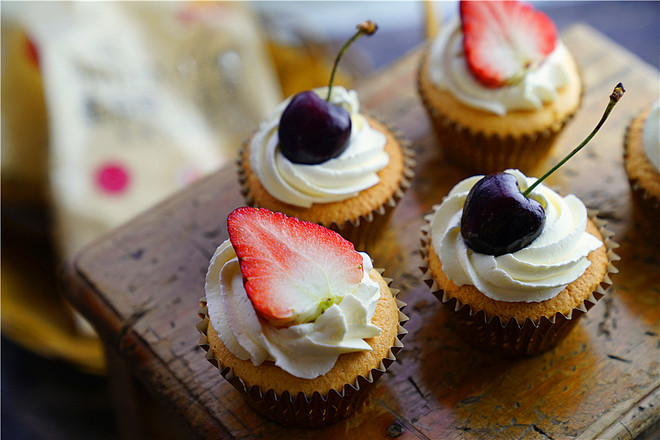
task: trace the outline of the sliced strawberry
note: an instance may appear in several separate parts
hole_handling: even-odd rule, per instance
[[[333,304],[340,302],[344,295],[354,292],[363,276],[362,256],[356,252],[352,243],[325,227],[264,209],[241,207],[233,211],[227,218],[229,238],[239,259],[245,290],[259,316],[278,326],[285,326],[312,321]]]
[[[557,32],[554,23],[544,13],[534,10],[531,5],[515,1],[471,1],[461,0],[459,7],[462,25],[464,50],[469,69],[480,83],[488,87],[499,87],[513,83],[522,78],[527,71],[540,65],[548,54],[554,50],[557,38]]]

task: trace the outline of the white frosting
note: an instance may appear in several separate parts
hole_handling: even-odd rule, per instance
[[[586,256],[592,251],[602,246],[602,241],[585,231],[587,220],[587,210],[578,198],[572,195],[562,197],[544,185],[539,185],[532,193],[532,198],[540,202],[545,210],[546,218],[541,234],[528,246],[516,252],[496,257],[475,252],[468,248],[460,232],[460,224],[463,206],[469,191],[483,176],[473,176],[458,183],[449,193],[436,211],[431,224],[433,248],[441,261],[444,274],[457,285],[473,285],[486,296],[495,300],[508,301],[540,302],[554,297],[569,284],[581,276],[591,263]],[[518,169],[505,171],[515,176],[522,192],[537,179],[525,177]]]
[[[645,122],[643,130],[643,143],[646,154],[649,159],[654,166],[656,170],[660,171],[660,99],[654,105]]]
[[[334,86],[332,90],[331,102],[345,108],[350,114],[352,126],[349,145],[341,155],[320,164],[312,165],[291,163],[279,150],[278,128],[281,115],[291,98],[283,101],[261,125],[259,131],[254,135],[250,144],[249,164],[252,169],[257,175],[264,188],[274,197],[283,202],[302,207],[309,207],[314,203],[326,203],[345,200],[356,196],[360,192],[380,182],[377,172],[384,168],[389,162],[389,155],[385,152],[386,136],[371,127],[365,117],[359,113],[359,103],[356,91],[348,91],[340,86]],[[324,98],[327,94],[327,87],[313,89],[320,96]]]
[[[334,304],[324,311],[315,321],[278,329],[257,316],[244,288],[239,262],[231,243],[227,240],[219,246],[212,257],[206,277],[205,291],[210,321],[225,345],[234,355],[243,360],[250,360],[256,366],[268,360],[293,375],[301,378],[312,379],[328,372],[342,353],[371,350],[370,346],[364,339],[380,335],[380,329],[371,323],[380,295],[379,284],[368,276],[373,266],[367,253],[362,253],[364,274],[362,279],[351,294],[345,295],[339,304]]]
[[[540,108],[546,103],[553,102],[557,97],[557,91],[568,82],[570,69],[573,62],[567,48],[559,40],[555,48],[538,68],[528,71],[521,80],[513,84],[497,88],[486,87],[479,83],[470,71],[465,57],[460,20],[456,20],[446,26],[433,42],[430,49],[429,75],[433,83],[441,89],[448,91],[458,100],[468,106],[479,109],[502,116],[512,110],[532,110]]]

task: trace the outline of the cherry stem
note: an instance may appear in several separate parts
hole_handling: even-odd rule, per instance
[[[367,20],[357,25],[358,30],[343,46],[340,50],[334,62],[329,82],[328,93],[326,99],[327,102],[330,102],[332,88],[333,86],[335,74],[339,63],[344,54],[350,45],[363,34],[372,35],[378,29],[375,23],[369,20]]]
[[[558,163],[524,191],[521,193],[526,197],[543,181],[571,158],[587,144],[599,130],[609,115],[615,105],[621,98],[625,92],[624,87],[622,83],[618,83],[611,95],[609,102],[600,120],[597,125],[587,137],[574,149]]]

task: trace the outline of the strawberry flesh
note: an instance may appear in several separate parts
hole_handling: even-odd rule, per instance
[[[528,4],[516,1],[470,1],[462,0],[459,6],[463,36],[463,45],[468,66],[475,78],[484,86],[494,88],[509,85],[521,79],[527,71],[538,67],[555,48],[557,37],[556,27],[550,18],[543,13],[535,10]]]
[[[326,309],[354,291],[363,277],[363,258],[354,248],[353,244],[336,233],[322,226],[261,208],[240,207],[229,214],[227,221],[229,237],[239,260],[245,290],[259,316],[274,325],[281,327],[313,321]]]

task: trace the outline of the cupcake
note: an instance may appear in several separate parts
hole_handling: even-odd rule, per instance
[[[446,25],[424,51],[418,73],[418,90],[437,135],[437,142],[450,160],[474,172],[483,173],[499,171],[508,168],[517,168],[529,173],[547,157],[557,136],[579,107],[582,93],[582,84],[577,64],[567,49],[557,37],[555,26],[549,18],[526,4],[512,1],[460,1],[460,18]]]
[[[229,239],[219,246],[211,259],[207,275],[199,329],[202,333],[200,344],[207,352],[207,357],[258,413],[285,426],[318,427],[330,424],[350,416],[362,403],[371,387],[395,359],[394,355],[402,346],[399,339],[405,332],[400,323],[407,318],[399,311],[403,305],[365,253],[355,251],[353,245],[335,232],[319,225],[263,209],[243,207],[232,211],[227,220]]]
[[[361,113],[357,93],[338,86],[332,87],[332,76],[329,86],[299,93],[281,103],[244,144],[239,157],[239,180],[242,192],[248,205],[280,212],[333,229],[362,249],[371,247],[388,222],[391,213],[410,184],[414,163],[409,143],[386,125],[371,116]],[[366,28],[362,25],[358,29],[357,37]]]
[[[633,119],[626,132],[624,144],[624,165],[632,189],[633,214],[635,221],[644,228],[646,234],[656,243],[660,244],[660,233],[657,228],[660,218],[660,100],[645,109]]]
[[[484,350],[509,355],[533,355],[554,347],[603,295],[610,282],[609,273],[616,271],[611,262],[617,258],[612,249],[616,246],[610,239],[611,234],[604,229],[604,222],[588,213],[583,203],[574,195],[561,196],[544,185],[537,185],[526,198],[522,195],[536,180],[510,168],[503,173],[470,177],[458,183],[426,219],[423,230],[422,249],[424,278],[434,294],[447,306],[457,332],[473,345]]]

